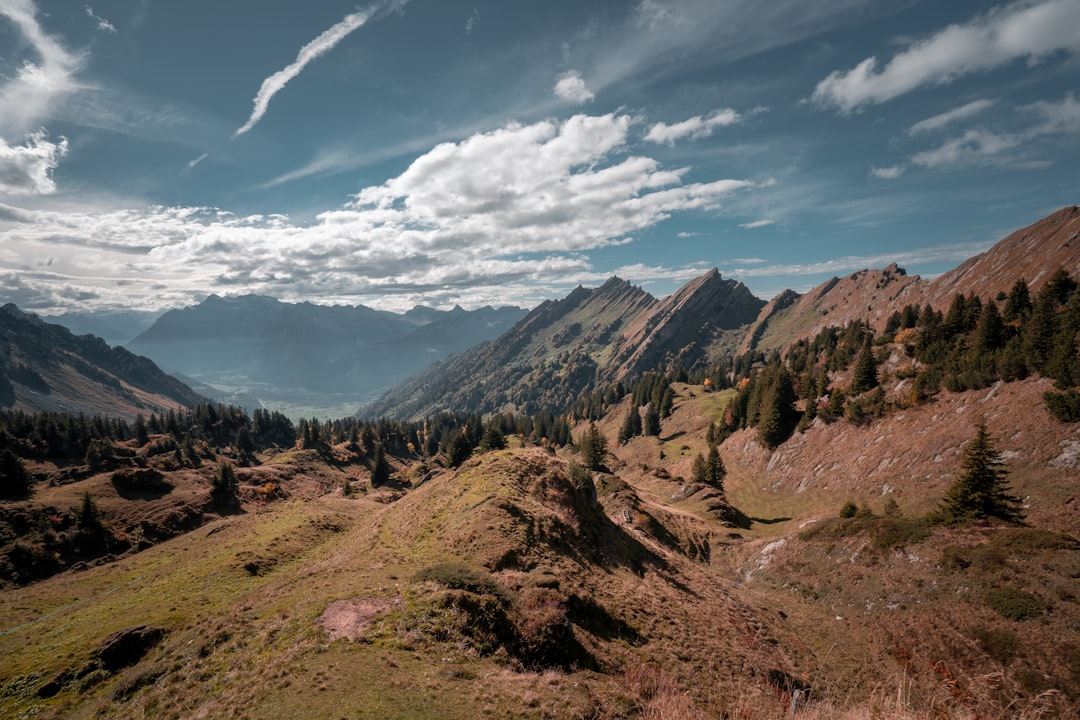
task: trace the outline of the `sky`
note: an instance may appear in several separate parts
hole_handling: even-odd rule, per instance
[[[255,293],[287,300],[405,310],[413,306],[534,305],[617,274],[661,298],[714,266],[766,300],[788,287],[802,293],[832,277],[896,262],[913,274],[933,277],[1047,214],[1080,201],[1080,0],[1025,0],[1010,3],[916,0],[551,0],[541,3],[470,0],[293,1],[185,0],[0,0],[0,300],[46,315],[69,311],[158,311],[197,303],[207,296]]]

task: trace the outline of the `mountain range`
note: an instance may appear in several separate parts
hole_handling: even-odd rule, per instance
[[[242,405],[291,409],[290,415],[329,415],[329,408],[343,404],[354,409],[359,404],[439,359],[501,334],[526,313],[515,307],[439,310],[419,306],[401,315],[360,306],[322,306],[309,303],[285,303],[269,297],[250,295],[225,298],[213,295],[197,305],[167,312],[127,345],[130,350],[153,359],[166,370],[199,383],[198,388],[224,399],[239,398]]]

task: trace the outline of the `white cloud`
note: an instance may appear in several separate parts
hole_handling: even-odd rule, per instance
[[[1059,136],[1080,134],[1080,104],[1071,93],[1058,102],[1042,101],[1021,107],[1020,111],[1035,118],[1034,123],[1014,132],[996,132],[982,128],[969,129],[960,135],[946,140],[937,147],[914,155],[911,162],[927,169],[948,169],[985,166],[1005,166],[1021,169],[1039,169],[1052,164],[1051,160],[1031,159],[1032,148],[1038,148],[1038,141]]]
[[[1021,108],[1025,112],[1036,116],[1040,121],[1030,132],[1037,135],[1072,134],[1080,133],[1080,103],[1071,92],[1059,102],[1040,101]]]
[[[264,79],[256,96],[253,101],[254,106],[251,115],[245,124],[233,133],[234,138],[248,131],[261,120],[267,111],[270,100],[304,69],[309,63],[330,51],[351,33],[364,25],[381,10],[384,4],[376,4],[348,15],[301,48],[294,62]],[[398,2],[399,8],[405,2]]]
[[[1014,134],[1000,134],[980,129],[970,129],[958,137],[951,138],[934,149],[918,153],[912,157],[912,163],[928,169],[936,169],[999,164],[1003,162],[1003,154],[1019,146],[1024,141],[1022,136]]]
[[[907,130],[907,134],[913,136],[938,131],[951,124],[971,118],[996,104],[997,99],[980,99],[943,113],[931,117],[914,124]]]
[[[467,20],[465,26],[465,30],[467,34],[471,34],[479,21],[479,13],[477,8],[473,8],[472,13]]]
[[[208,157],[208,153],[203,153],[188,162],[185,169],[190,170],[194,168]]]
[[[849,113],[869,104],[880,104],[925,85],[946,85],[960,77],[997,68],[1019,59],[1027,59],[1031,65],[1058,51],[1077,52],[1080,48],[1080,0],[1047,0],[1040,2],[1022,1],[999,7],[963,25],[954,24],[898,53],[881,69],[876,56],[865,59],[850,71],[834,71],[816,86],[811,98],[820,105],[834,107],[842,113]]]
[[[424,293],[460,297],[507,297],[505,288],[558,284],[571,275],[592,272],[586,251],[617,244],[685,209],[718,209],[732,193],[756,187],[752,181],[733,179],[684,184],[686,168],[666,169],[655,159],[625,153],[633,120],[626,115],[576,116],[562,122],[546,121],[527,125],[513,124],[454,143],[442,143],[416,159],[404,172],[382,184],[365,188],[347,205],[319,214],[314,222],[301,225],[281,216],[237,217],[215,209],[154,207],[143,210],[63,212],[0,207],[0,245],[19,258],[0,258],[0,272],[31,264],[33,258],[56,256],[55,264],[25,279],[42,287],[64,285],[101,295],[100,304],[158,307],[182,304],[200,293],[233,291],[366,302],[375,297],[415,299]],[[128,278],[132,284],[118,288],[117,278]],[[78,248],[78,252],[61,252],[57,248]]]
[[[10,146],[0,138],[0,193],[15,195],[33,195],[54,193],[56,189],[51,173],[68,150],[68,142],[65,137],[54,143],[48,140],[43,130],[29,135],[22,146]]]
[[[769,226],[775,224],[775,220],[767,219],[760,220],[744,223],[738,226],[744,229],[754,229]]]
[[[882,179],[897,179],[903,175],[905,168],[901,165],[893,165],[895,166],[883,167],[871,167],[870,172],[874,177]]]
[[[26,59],[13,77],[0,79],[0,136],[21,136],[38,126],[55,100],[73,92],[78,88],[74,76],[83,62],[79,55],[70,52],[42,29],[37,20],[37,9],[30,0],[4,0],[0,5],[0,16],[6,16],[32,48],[37,56],[34,61]]]
[[[112,34],[116,34],[117,32],[116,28],[108,21],[96,15],[90,6],[86,4],[85,9],[88,16],[97,23],[97,29]]]
[[[589,90],[580,74],[576,71],[572,70],[560,75],[553,89],[554,94],[561,99],[578,104],[583,104],[593,100],[595,96],[593,92]]]
[[[683,121],[669,125],[662,122],[655,123],[646,134],[645,139],[652,142],[673,145],[677,140],[688,137],[698,139],[710,136],[716,128],[733,125],[742,121],[744,117],[730,107],[714,111],[707,116],[698,115]]]
[[[868,268],[881,268],[895,262],[902,267],[908,268],[921,265],[963,261],[984,251],[993,245],[993,241],[952,244],[954,245],[913,249],[890,254],[885,253],[866,256],[846,256],[815,263],[797,264],[781,264],[727,271],[723,274],[738,278],[819,275],[840,275]]]

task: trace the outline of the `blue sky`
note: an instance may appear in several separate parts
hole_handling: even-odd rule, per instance
[[[844,0],[664,0],[522,3],[440,0],[277,2],[129,0],[0,0],[0,299],[46,314],[68,310],[162,309],[194,303],[209,294],[261,293],[288,300],[357,304],[400,310],[421,303],[443,307],[536,303],[617,274],[661,297],[713,265],[767,299],[784,288],[804,291],[832,276],[897,262],[911,273],[934,276],[1080,196],[1080,0],[1026,0],[1014,3]]]

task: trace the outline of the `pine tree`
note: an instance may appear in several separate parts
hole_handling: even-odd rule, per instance
[[[970,519],[995,518],[1014,523],[1021,523],[1024,516],[1020,504],[1020,499],[1010,494],[1005,479],[1007,475],[999,454],[994,448],[989,434],[984,423],[980,422],[977,426],[975,437],[965,449],[961,466],[962,471],[947,491],[940,512],[944,521],[955,522]]]
[[[506,442],[497,420],[493,419],[486,427],[482,438],[480,442],[480,450],[485,451],[500,450],[506,448]]]
[[[634,437],[642,434],[642,425],[640,413],[637,407],[631,407],[620,429],[618,436],[618,440],[619,444],[624,444]]]
[[[691,463],[691,477],[694,482],[703,484],[708,482],[708,473],[707,462],[704,456],[700,453],[696,454]]]
[[[0,498],[18,498],[27,495],[31,488],[31,478],[21,459],[6,447],[0,454]]]
[[[855,360],[852,381],[850,387],[850,395],[858,395],[879,385],[876,360],[869,336],[864,341]]]
[[[716,446],[712,446],[706,459],[706,483],[723,492],[723,481],[726,476],[726,468],[721,457],[720,457]]]
[[[227,500],[234,500],[236,492],[239,486],[239,481],[232,464],[227,460],[221,459],[212,481],[212,494],[218,501]]]
[[[581,437],[579,449],[588,468],[592,470],[602,469],[606,457],[607,447],[607,439],[599,430],[594,422],[590,422],[589,428]]]
[[[1019,278],[1014,284],[1008,296],[1004,307],[1003,316],[1005,322],[1010,323],[1015,321],[1024,319],[1031,309],[1030,292],[1026,282],[1023,278]]]
[[[386,458],[385,451],[381,444],[376,446],[371,478],[371,487],[379,487],[385,485],[389,482],[391,473],[389,464]],[[451,466],[456,467],[456,465]]]
[[[774,449],[790,437],[796,426],[799,416],[793,407],[796,397],[791,377],[783,366],[777,366],[762,396],[761,403],[760,418],[757,426],[760,442],[769,449]]]

